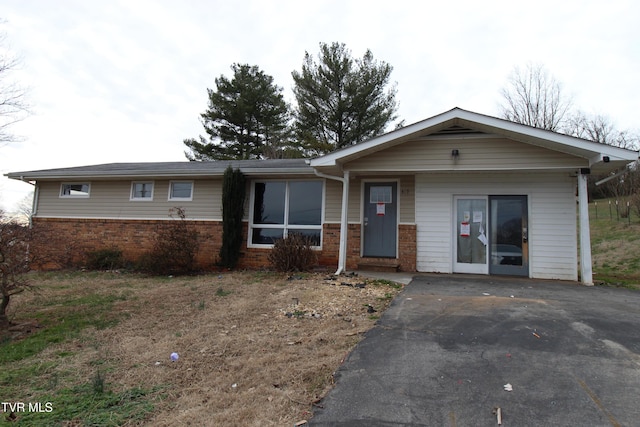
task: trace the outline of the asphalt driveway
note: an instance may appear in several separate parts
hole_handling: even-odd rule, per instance
[[[498,426],[494,408],[500,408],[503,426],[639,426],[640,420],[640,292],[599,287],[586,287],[572,283],[524,279],[447,275],[417,276],[398,296],[376,325],[356,347],[336,374],[336,386],[320,404],[309,424],[314,426]],[[504,390],[509,383],[513,391]]]

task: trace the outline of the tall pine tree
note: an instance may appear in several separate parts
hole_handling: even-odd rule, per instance
[[[321,43],[317,63],[307,51],[305,55],[302,70],[293,72],[294,86],[294,93],[297,103],[295,114],[295,126],[297,139],[304,148],[307,155],[322,155],[334,150],[361,142],[384,132],[386,128],[396,117],[397,104],[395,100],[396,90],[395,85],[389,86],[392,68],[388,63],[375,61],[369,49],[361,59],[353,59],[350,52],[342,42],[329,44]]]
[[[282,94],[282,89],[273,83],[273,78],[262,71],[256,66],[232,64],[233,78],[229,79],[223,75],[215,79],[216,90],[207,89],[209,99],[208,108],[200,117],[208,137],[201,136],[197,139],[186,139],[183,143],[190,149],[184,153],[189,160],[240,160],[262,158],[264,154],[273,152],[272,146],[278,144],[286,138],[290,114]]]

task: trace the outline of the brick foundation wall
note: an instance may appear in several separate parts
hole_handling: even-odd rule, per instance
[[[116,248],[122,250],[124,258],[129,261],[136,261],[146,252],[152,249],[155,236],[159,229],[170,222],[166,220],[133,220],[33,218],[33,227],[40,238],[34,249],[46,260],[55,260],[55,262],[49,262],[39,267],[46,269],[83,265],[86,261],[86,253],[104,249]],[[202,269],[208,269],[215,265],[221,245],[222,226],[221,222],[205,221],[189,221],[189,225],[198,231],[199,248],[196,257],[196,267]]]
[[[417,244],[416,235],[417,229],[415,225],[407,225],[401,224],[398,226],[399,250],[398,259],[400,271],[411,272],[416,272],[416,260]],[[347,270],[358,270],[358,264],[364,259],[368,259],[360,256],[361,252],[361,224],[348,224],[348,230],[347,253]],[[381,259],[382,262],[389,259]]]
[[[111,248],[117,248],[123,251],[123,256],[130,261],[135,261],[146,252],[152,249],[155,235],[159,229],[167,224],[167,220],[146,220],[34,218],[33,225],[38,234],[43,237],[35,246],[34,250],[42,254],[44,259],[56,259],[56,263],[43,264],[39,268],[46,269],[84,265],[87,252]],[[189,225],[195,228],[199,234],[199,249],[196,255],[196,268],[204,270],[215,269],[221,244],[222,234],[222,223],[217,221],[189,221]],[[416,271],[416,225],[400,225],[398,230],[399,234],[399,258],[401,271]],[[318,252],[318,263],[329,268],[337,268],[340,236],[340,224],[323,224],[323,250]],[[246,244],[248,228],[248,224],[244,222],[243,241],[238,269],[261,269],[270,267],[268,257],[271,249],[247,248]],[[348,224],[347,256],[347,269],[355,270],[361,258],[360,224]]]
[[[317,252],[318,260],[318,265],[330,268],[337,268],[340,233],[340,224],[323,224],[323,250]],[[270,268],[268,257],[271,250],[267,248],[247,248],[246,243],[246,238],[248,231],[248,224],[244,222],[244,227],[243,234],[245,243],[243,244],[241,257],[238,266],[239,268],[256,269]]]
[[[410,272],[415,272],[417,267],[417,226],[414,224],[408,225],[400,224],[398,230],[399,235],[398,237],[400,268],[401,271]]]

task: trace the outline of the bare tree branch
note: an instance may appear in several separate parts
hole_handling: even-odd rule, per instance
[[[29,113],[29,108],[25,100],[26,93],[25,89],[12,80],[12,72],[18,68],[20,62],[15,57],[11,55],[6,47],[7,42],[5,33],[0,33],[0,146],[19,139],[10,131],[10,127],[27,117]]]
[[[550,75],[542,65],[528,63],[525,69],[515,68],[509,78],[508,86],[502,89],[501,93],[504,99],[505,103],[500,106],[502,117],[511,121],[539,128],[555,131],[560,129],[571,106],[571,100],[563,94],[561,84]]]
[[[640,136],[637,132],[628,130],[618,130],[610,118],[603,115],[599,115],[587,116],[583,111],[578,111],[567,119],[564,127],[563,132],[573,136],[608,145],[633,150],[637,150],[640,145]]]

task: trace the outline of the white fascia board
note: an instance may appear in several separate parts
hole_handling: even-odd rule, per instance
[[[525,139],[529,138],[548,143],[538,144],[547,148],[562,151],[562,147],[569,147],[575,150],[588,152],[590,160],[595,156],[608,156],[613,160],[620,160],[633,161],[638,159],[638,152],[586,140],[497,118],[476,113],[458,108],[455,108],[446,112],[347,148],[311,160],[309,165],[313,167],[334,166],[361,153],[365,155],[369,152],[373,152],[395,141],[400,142],[414,135],[436,127],[457,119],[462,124],[472,128],[476,125],[490,129],[489,133],[502,134],[506,136],[513,134],[521,135],[523,138],[515,138],[524,142],[534,143]]]
[[[562,146],[566,146],[580,150],[584,150],[598,155],[614,157],[619,160],[627,160],[632,161],[638,157],[638,153],[634,151],[609,145],[583,139],[543,129],[533,127],[489,116],[486,116],[463,110],[459,110],[460,115],[459,119],[468,121],[471,126],[475,123],[491,127],[499,134],[501,130],[507,133],[515,133],[541,140],[549,141],[551,144],[546,147],[552,149],[551,145],[556,144]]]
[[[336,165],[342,159],[358,154],[359,152],[368,151],[382,145],[384,145],[392,141],[405,139],[412,135],[446,122],[452,119],[456,118],[455,113],[458,109],[454,109],[444,113],[387,133],[363,142],[311,160],[309,164],[313,167],[328,166]]]

